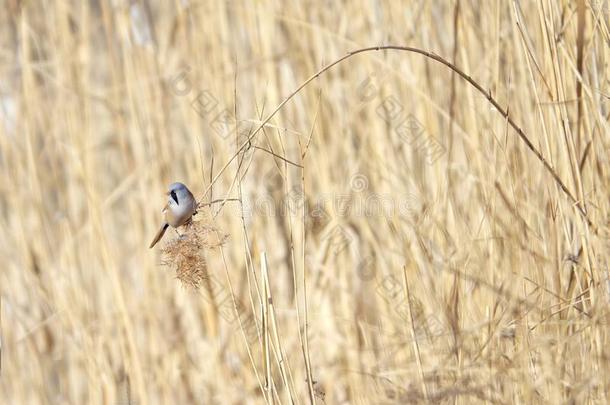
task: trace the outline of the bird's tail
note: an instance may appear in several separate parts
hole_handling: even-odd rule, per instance
[[[164,223],[159,230],[151,243],[149,247],[149,248],[153,248],[163,236],[166,230],[169,226],[169,224],[168,223]]]

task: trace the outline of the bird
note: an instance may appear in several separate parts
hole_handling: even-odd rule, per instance
[[[169,189],[166,193],[168,197],[168,201],[162,212],[164,215],[164,221],[156,235],[148,248],[153,248],[163,236],[170,224],[174,229],[191,222],[192,216],[196,214],[198,205],[193,195],[186,185],[179,182],[170,184]]]

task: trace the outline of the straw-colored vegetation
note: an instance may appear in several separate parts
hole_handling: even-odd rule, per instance
[[[610,146],[610,2],[603,0],[341,2],[99,1],[5,1],[0,4],[0,165],[1,345],[0,404],[214,404],[305,403],[331,404],[448,403],[608,403],[610,386],[609,284]],[[192,225],[178,236],[171,228],[155,249],[146,248],[160,225],[166,187],[175,180],[185,182],[202,203]],[[482,87],[484,95],[447,66],[424,55],[398,50],[373,50],[351,56],[314,79],[272,116],[274,109],[313,74],[352,50],[388,44],[414,47],[444,57]]]

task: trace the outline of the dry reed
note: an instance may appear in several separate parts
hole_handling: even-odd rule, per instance
[[[0,195],[0,257],[0,403],[88,404],[303,403],[333,404],[406,403],[609,403],[610,204],[609,191],[610,38],[608,1],[561,0],[472,2],[462,0],[391,2],[192,2],[98,1],[30,2],[8,0],[0,13]],[[177,236],[171,229],[155,250],[146,247],[158,227],[166,185],[181,180],[201,199],[200,215]]]

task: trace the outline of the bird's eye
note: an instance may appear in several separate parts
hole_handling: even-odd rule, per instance
[[[178,199],[175,191],[171,191],[170,194],[172,198],[176,203],[178,206],[179,204]]]

